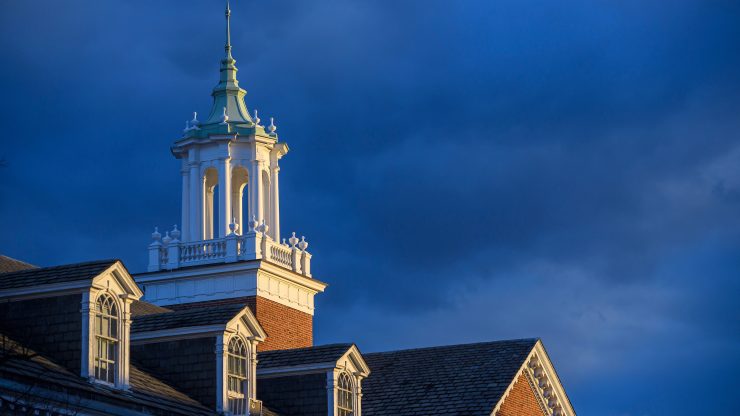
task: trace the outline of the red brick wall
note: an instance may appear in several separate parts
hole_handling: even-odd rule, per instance
[[[268,336],[266,340],[258,345],[258,351],[264,351],[308,347],[313,345],[313,319],[312,315],[294,309],[261,297],[256,297],[249,305]]]
[[[496,416],[542,416],[545,414],[541,409],[537,400],[536,394],[532,389],[524,374],[522,374],[517,380],[509,394],[505,399]]]
[[[313,317],[309,314],[261,297],[250,296],[246,297],[166,306],[171,309],[183,309],[213,305],[241,303],[249,306],[260,324],[267,334],[267,339],[258,345],[258,351],[264,351],[308,347],[313,345]]]

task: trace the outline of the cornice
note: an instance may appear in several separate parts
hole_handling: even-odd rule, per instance
[[[541,341],[537,342],[516,374],[490,415],[496,416],[506,399],[521,376],[524,375],[529,385],[536,396],[538,404],[545,415],[552,416],[575,416],[575,412],[563,388]]]

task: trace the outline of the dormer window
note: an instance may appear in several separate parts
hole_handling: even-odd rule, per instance
[[[116,382],[118,348],[120,342],[118,326],[119,324],[119,315],[117,306],[113,298],[107,294],[103,294],[98,297],[95,308],[94,331],[95,339],[94,362],[94,375],[95,379],[112,384]]]
[[[230,340],[228,347],[228,393],[229,409],[233,415],[248,415],[249,411],[249,407],[247,389],[247,378],[248,370],[246,345],[240,337],[236,336]]]
[[[350,377],[346,372],[342,372],[339,377],[337,385],[337,416],[354,416],[354,394],[352,381]]]

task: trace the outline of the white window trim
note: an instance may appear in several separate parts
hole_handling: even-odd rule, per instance
[[[216,361],[216,376],[217,384],[216,388],[217,398],[217,411],[222,412],[226,415],[231,415],[231,409],[229,409],[229,401],[230,395],[228,389],[228,346],[232,337],[239,336],[244,342],[247,349],[247,367],[246,394],[245,401],[248,407],[250,402],[256,398],[256,381],[257,345],[259,340],[243,331],[243,326],[238,331],[234,332],[227,331],[217,336],[215,345]]]
[[[96,304],[99,297],[105,294],[112,298],[118,311],[117,329],[118,337],[118,344],[116,350],[114,387],[125,390],[129,389],[130,333],[131,320],[130,311],[130,306],[133,300],[131,296],[125,293],[120,295],[108,287],[104,289],[94,287],[90,291],[82,294],[81,310],[82,328],[81,371],[81,376],[93,382],[111,386],[112,383],[95,378],[95,354],[97,343],[95,327],[96,309]]]
[[[350,377],[352,386],[353,408],[353,412],[352,416],[361,416],[361,410],[362,392],[361,385],[362,375],[345,367],[346,368],[335,368],[327,372],[327,384],[328,416],[338,416],[339,377],[342,373],[346,374]]]

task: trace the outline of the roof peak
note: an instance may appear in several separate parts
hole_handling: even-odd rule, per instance
[[[501,340],[491,341],[486,341],[471,343],[465,343],[424,347],[401,349],[399,350],[383,351],[368,353],[363,354],[365,355],[370,355],[389,354],[427,350],[451,348],[471,347],[500,344],[513,343],[530,343],[534,346],[541,338],[522,338],[520,339]]]
[[[231,32],[230,20],[231,16],[231,10],[229,0],[227,0],[225,12],[226,28],[226,37],[224,49],[225,55],[221,61],[219,82],[213,90],[212,94],[213,98],[213,104],[209,115],[202,125],[210,125],[218,127],[222,127],[229,132],[229,125],[234,125],[245,124],[250,126],[254,124],[250,115],[244,102],[244,98],[246,91],[239,86],[237,75],[238,70],[235,64],[236,62],[232,55]]]

